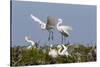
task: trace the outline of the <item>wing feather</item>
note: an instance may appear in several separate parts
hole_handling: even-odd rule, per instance
[[[63,31],[68,31],[68,32],[72,31],[72,27],[68,26],[63,26],[61,27],[65,30]]]
[[[31,14],[30,16],[34,21],[39,23],[40,24],[44,24],[44,22],[43,22],[38,18]]]
[[[63,31],[63,32],[67,33],[68,36],[71,30],[72,32],[72,27],[68,26],[60,26],[60,27]]]

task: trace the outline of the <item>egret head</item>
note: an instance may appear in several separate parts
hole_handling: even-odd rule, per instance
[[[29,40],[32,39],[31,36],[25,36],[25,40]]]
[[[25,36],[25,40],[28,40],[28,36]]]
[[[62,22],[61,23],[63,22],[61,18],[60,19],[59,17],[58,22]]]

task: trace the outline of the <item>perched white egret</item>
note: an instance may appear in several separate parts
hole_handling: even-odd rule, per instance
[[[33,47],[36,48],[35,44],[36,43],[27,36],[25,36],[25,41],[26,41],[32,45],[30,45],[26,48],[29,49]]]
[[[38,18],[31,14],[30,17],[31,15],[31,17],[34,21],[39,23],[41,28],[41,29],[46,30],[49,32],[48,42],[51,38],[53,41],[53,30],[55,27],[55,21],[53,17],[49,16],[47,18],[47,23],[46,23],[42,21]]]
[[[58,54],[56,49],[52,49],[52,45],[50,45],[49,57],[50,56],[54,58],[55,58],[59,55]]]
[[[69,56],[69,54],[67,50],[67,46],[66,48],[63,44],[61,45],[59,45],[57,46],[58,50],[58,54],[62,56],[65,56],[63,55],[68,56]],[[63,46],[63,51],[62,49]],[[62,51],[61,52],[61,50],[62,50]]]
[[[61,20],[63,19],[58,19],[58,22],[56,26],[58,31],[60,32],[62,36],[62,40],[61,43],[63,43],[63,37],[65,40],[65,37],[68,37],[70,35],[70,31],[72,31],[72,28],[69,26],[67,26],[61,25],[63,21]]]

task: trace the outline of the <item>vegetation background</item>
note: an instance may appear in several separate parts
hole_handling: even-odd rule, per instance
[[[11,66],[18,66],[33,65],[39,65],[50,64],[54,64],[69,63],[73,63],[88,62],[92,62],[96,61],[96,52],[93,50],[96,50],[96,46],[85,46],[82,44],[78,44],[76,45],[71,45],[68,47],[68,51],[70,54],[70,56],[57,56],[56,58],[52,58],[52,57],[48,55],[49,49],[50,47],[49,46],[39,47],[41,48],[36,48],[26,49],[26,48],[25,46],[21,47],[23,46],[12,47],[11,50]],[[56,49],[57,49],[56,46],[51,47]],[[66,43],[65,45],[67,46]]]

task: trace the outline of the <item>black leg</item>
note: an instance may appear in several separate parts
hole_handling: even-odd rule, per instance
[[[49,33],[48,42],[50,39],[50,31],[48,31]]]
[[[62,37],[63,41],[62,39],[62,45],[64,41],[64,39],[63,34]]]
[[[53,31],[49,31],[49,34],[48,41],[52,39],[53,41]]]
[[[64,37],[64,45],[66,41],[66,37]]]
[[[48,40],[51,40],[52,31],[50,31],[50,36],[49,34],[50,39]]]
[[[62,38],[61,44],[63,44],[63,34],[62,36],[61,34]]]
[[[53,41],[53,31],[51,31],[52,35],[51,37]]]

